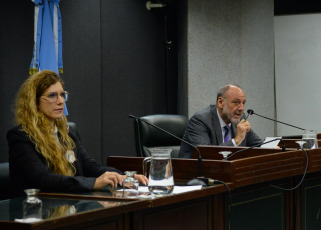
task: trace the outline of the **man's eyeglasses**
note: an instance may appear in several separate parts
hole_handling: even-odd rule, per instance
[[[56,92],[51,92],[46,95],[40,96],[42,97],[48,101],[48,102],[52,103],[57,102],[58,98],[58,93]],[[69,93],[67,91],[63,91],[59,93],[59,95],[65,102],[68,101],[68,97]]]

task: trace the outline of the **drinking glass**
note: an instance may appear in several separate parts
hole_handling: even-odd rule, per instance
[[[27,189],[23,191],[27,194],[27,198],[23,201],[23,219],[27,221],[32,222],[41,221],[42,219],[42,201],[37,197],[39,190],[40,189]]]
[[[307,143],[303,144],[303,148],[306,149],[311,149],[318,148],[317,133],[315,130],[305,130],[302,136],[302,141],[304,141]]]
[[[131,189],[128,191],[126,191],[126,196],[136,196],[138,195],[139,181],[134,178],[134,175],[138,172],[134,171],[125,171],[125,173],[127,177],[123,182],[123,194],[125,197],[125,188]]]

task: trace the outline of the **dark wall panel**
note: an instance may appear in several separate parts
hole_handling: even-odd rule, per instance
[[[163,19],[156,11],[148,11],[145,7],[145,1],[136,1],[117,0],[113,1],[102,1],[101,8],[102,55],[102,120],[103,128],[102,133],[103,159],[108,155],[136,155],[134,141],[133,120],[128,118],[128,114],[133,114],[139,116],[157,113],[166,113],[164,85],[164,40]]]
[[[60,3],[62,18],[64,71],[63,78],[66,84],[66,88],[71,94],[67,105],[69,113],[68,120],[76,122],[78,128],[81,136],[82,143],[89,154],[95,157],[99,162],[101,158],[101,63],[100,40],[100,0],[91,0],[90,3],[86,0],[65,0]]]
[[[13,0],[9,1],[2,1],[0,9],[0,98],[0,158],[0,162],[8,161],[8,148],[6,138],[6,133],[10,128],[14,126],[14,116],[11,108],[13,104],[15,96],[21,84],[26,78],[29,72],[29,67],[31,62],[33,46],[33,23],[34,5],[31,1],[19,0]]]

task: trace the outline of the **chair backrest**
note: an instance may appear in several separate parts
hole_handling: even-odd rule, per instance
[[[10,182],[9,167],[9,163],[7,162],[3,163],[0,163],[0,200],[8,199],[9,198],[9,194]]]
[[[149,148],[168,148],[172,149],[171,154],[172,158],[177,158],[179,152],[181,141],[147,124],[136,119],[134,119],[135,138],[136,144],[136,148],[137,156],[141,156],[143,157],[150,156]],[[189,121],[187,117],[181,115],[161,114],[157,114],[140,117],[150,123],[159,127],[180,138],[182,138],[184,134],[187,127]]]
[[[77,136],[80,142],[80,136],[79,132],[77,128],[77,126],[75,122],[68,122],[68,124],[71,128],[72,126],[72,128],[75,132],[75,133]]]

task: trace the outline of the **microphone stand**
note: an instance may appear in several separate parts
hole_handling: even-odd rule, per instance
[[[253,111],[253,110],[250,109],[246,112],[251,115],[254,114],[260,117],[273,121],[287,125],[301,130],[306,130],[304,129],[293,125],[287,124],[287,123],[272,119],[258,114]]]
[[[198,153],[198,178],[196,179],[200,179],[201,181],[205,181],[201,179],[203,179],[204,179],[202,169],[202,159],[201,154],[198,148],[190,143],[178,137],[163,129],[141,118],[139,118],[133,115],[129,114],[128,116],[131,118],[133,118],[143,122],[165,133],[177,139],[194,148]],[[208,180],[209,179],[205,180],[208,181]]]

